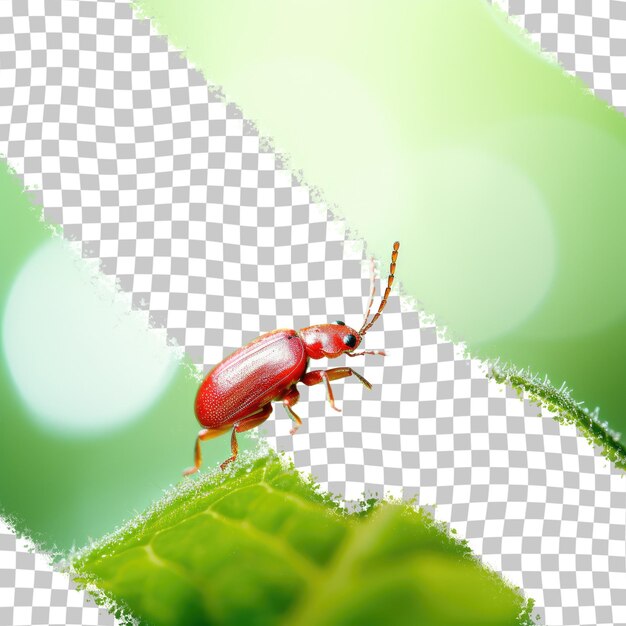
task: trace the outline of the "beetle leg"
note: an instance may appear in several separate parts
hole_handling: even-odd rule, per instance
[[[294,385],[287,393],[282,399],[283,405],[291,418],[295,423],[294,427],[290,430],[290,434],[294,435],[302,424],[301,418],[293,411],[292,407],[298,402],[300,395],[298,391]]]
[[[312,386],[325,381],[328,397],[328,401],[333,409],[339,412],[341,411],[336,407],[330,381],[345,378],[354,374],[366,388],[371,389],[371,384],[363,377],[351,368],[347,367],[339,367],[326,370],[313,370],[305,374],[301,380],[301,382],[308,386]]]
[[[386,354],[384,350],[373,350],[375,351],[350,352],[345,352],[346,356],[351,357],[361,356],[366,355],[375,355],[386,356]]]
[[[266,420],[272,412],[272,405],[270,403],[255,413],[238,421],[233,427],[231,437],[231,450],[232,456],[223,462],[220,467],[223,471],[226,466],[236,460],[238,453],[238,444],[236,434],[250,430],[258,426]]]
[[[223,434],[229,430],[230,425],[220,428],[206,428],[199,431],[195,444],[194,457],[194,465],[183,472],[183,475],[186,476],[195,473],[200,468],[202,460],[200,442],[205,440],[214,438]]]

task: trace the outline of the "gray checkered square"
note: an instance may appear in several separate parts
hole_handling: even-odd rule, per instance
[[[0,2],[0,150],[37,196],[48,221],[62,225],[64,235],[87,258],[97,259],[152,325],[166,329],[170,342],[180,345],[203,372],[258,334],[279,327],[295,328],[341,318],[353,326],[361,321],[370,282],[363,243],[348,239],[345,227],[298,182],[235,107],[224,100],[146,21],[134,18],[128,4],[90,0],[49,2]],[[386,348],[388,357],[368,357],[356,366],[375,385],[370,393],[350,380],[333,386],[342,415],[329,410],[322,387],[304,388],[297,409],[305,423],[296,436],[289,435],[290,421],[279,410],[264,430],[272,446],[288,452],[300,469],[312,472],[325,488],[353,501],[366,492],[414,497],[467,538],[476,554],[535,599],[544,624],[626,624],[626,482],[618,472],[570,426],[561,425],[516,392],[489,379],[484,365],[465,356],[462,347],[448,342],[428,320],[394,291],[384,315],[367,336],[367,348]],[[64,577],[60,588],[48,563],[21,550],[8,530],[0,533],[0,623],[106,623]],[[588,45],[578,19],[569,19],[562,3],[510,3],[511,13],[526,12],[529,28],[560,35],[543,43],[562,44],[560,37],[605,69],[600,44]],[[576,13],[606,41],[622,28],[619,3],[611,2],[606,16],[593,4],[575,4]],[[610,43],[611,94],[619,84]]]

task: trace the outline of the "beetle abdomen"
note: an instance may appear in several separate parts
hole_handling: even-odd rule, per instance
[[[195,403],[196,416],[201,424],[207,427],[223,426],[249,415],[278,397],[302,377],[306,369],[307,359],[304,344],[294,330],[279,329],[263,335],[231,354],[210,371],[199,388]]]

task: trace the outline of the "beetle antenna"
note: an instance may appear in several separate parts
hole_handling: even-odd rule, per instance
[[[387,285],[385,290],[377,312],[369,323],[367,323],[367,316],[362,327],[358,333],[361,337],[369,330],[381,315],[386,305],[394,281],[396,265],[400,243],[396,241],[393,246],[393,249],[391,257],[391,261]]]
[[[373,256],[370,259],[370,298],[367,310],[363,322],[363,327],[367,324],[374,298],[376,289],[375,262]]]

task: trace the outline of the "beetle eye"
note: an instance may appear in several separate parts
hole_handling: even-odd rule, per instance
[[[342,320],[337,320],[335,323],[338,325],[345,326],[345,322],[341,321]]]
[[[354,348],[356,344],[356,338],[354,335],[350,334],[345,336],[344,336],[343,340],[346,345],[351,348]]]

